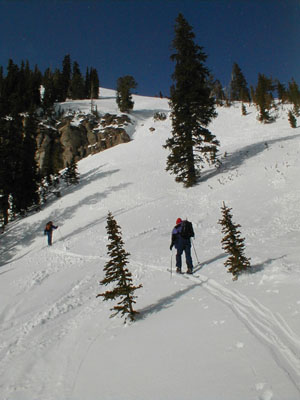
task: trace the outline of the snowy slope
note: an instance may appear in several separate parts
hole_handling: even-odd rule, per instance
[[[299,129],[289,128],[286,109],[278,111],[279,116],[276,124],[262,125],[257,121],[255,107],[249,107],[247,116],[242,117],[240,106],[218,109],[218,116],[209,128],[220,140],[223,165],[220,171],[208,168],[204,172],[202,181],[195,188],[183,189],[165,170],[167,152],[162,146],[170,134],[171,126],[170,120],[154,122],[153,115],[156,111],[169,112],[168,100],[134,96],[133,126],[129,127],[132,141],[79,161],[80,185],[64,190],[63,197],[48,204],[41,212],[10,224],[1,239],[0,268],[0,398],[4,400],[120,400],[164,400],[229,399],[292,400],[300,398],[300,298],[299,289],[300,267],[300,183],[299,179],[300,151]],[[131,253],[129,267],[136,283],[143,283],[143,288],[138,291],[136,309],[140,311],[140,317],[135,323],[126,325],[119,317],[109,319],[111,303],[95,297],[102,290],[99,285],[107,255],[106,219],[108,211],[112,212],[121,228],[126,251]],[[251,258],[253,273],[242,276],[234,283],[224,267],[225,255],[222,250],[219,220],[222,201],[233,210],[233,221],[242,225],[241,231],[246,240],[246,256]],[[198,257],[203,267],[192,277],[180,277],[167,271],[175,262],[175,253],[169,252],[170,232],[178,216],[193,220],[196,235],[193,254],[195,265]],[[101,97],[97,102],[98,112],[117,112],[114,91],[101,89]],[[60,227],[54,234],[54,245],[49,249],[43,234],[44,223],[51,219]],[[60,107],[89,112],[90,102],[67,102]]]

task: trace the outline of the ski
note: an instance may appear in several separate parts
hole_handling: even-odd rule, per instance
[[[169,268],[167,268],[167,271],[175,275],[181,276],[186,278],[191,277],[200,278],[200,276],[193,273],[192,274],[185,272],[178,273],[176,270],[176,269],[171,271],[171,269]]]

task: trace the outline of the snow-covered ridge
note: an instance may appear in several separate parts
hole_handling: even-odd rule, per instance
[[[66,188],[61,198],[50,203],[40,212],[10,224],[6,233],[1,236],[0,266],[0,398],[4,400],[56,400],[133,399],[284,400],[297,399],[300,395],[300,298],[299,294],[300,190],[299,172],[300,162],[300,132],[290,127],[287,117],[289,106],[279,109],[276,123],[264,125],[257,122],[255,106],[248,107],[246,116],[241,115],[240,103],[230,108],[217,108],[218,116],[209,127],[221,143],[220,153],[223,164],[219,170],[205,168],[198,186],[186,190],[165,171],[167,151],[162,147],[171,131],[171,120],[153,121],[154,112],[164,112],[169,116],[168,99],[134,96],[132,141],[81,160],[78,164],[81,180],[75,188]],[[121,227],[126,251],[131,253],[129,267],[136,282],[144,284],[137,294],[136,309],[140,311],[140,318],[133,324],[125,326],[120,318],[109,319],[111,304],[96,298],[107,255],[106,219],[108,211],[112,212]],[[232,209],[234,222],[240,223],[246,246],[246,256],[251,258],[253,271],[233,282],[223,265],[226,256],[221,249],[220,210],[223,201]],[[188,218],[193,222],[196,235],[192,252],[193,258],[201,263],[195,276],[188,278],[169,273],[168,269],[175,266],[175,254],[169,251],[171,230],[178,216]],[[118,113],[114,91],[101,89],[97,107],[101,113]],[[60,227],[54,233],[54,245],[48,249],[43,232],[44,224],[51,219]],[[90,101],[65,103],[66,108],[83,111],[90,109]]]

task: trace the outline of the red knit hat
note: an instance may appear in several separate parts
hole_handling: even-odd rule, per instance
[[[176,223],[176,225],[180,224],[182,221],[182,219],[181,218],[177,218]]]

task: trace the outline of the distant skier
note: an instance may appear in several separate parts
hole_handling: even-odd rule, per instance
[[[186,220],[183,222],[181,218],[177,218],[176,222],[176,226],[174,228],[172,232],[170,249],[171,251],[174,245],[177,250],[176,259],[176,268],[177,266],[176,272],[181,274],[182,261],[181,257],[184,250],[185,253],[187,268],[187,273],[192,275],[193,271],[193,263],[191,255],[191,237],[195,237],[193,228],[192,223]]]
[[[47,235],[48,239],[48,246],[51,246],[52,244],[52,235],[53,229],[57,229],[59,227],[52,224],[54,223],[51,221],[49,221],[46,225],[44,231],[44,235]]]

